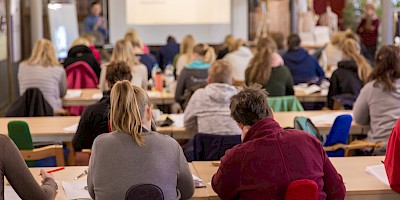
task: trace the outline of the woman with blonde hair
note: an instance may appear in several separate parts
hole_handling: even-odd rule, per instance
[[[338,63],[338,69],[334,71],[331,77],[330,81],[330,85],[328,95],[328,107],[333,110],[334,99],[337,99],[341,101],[343,106],[347,109],[351,109],[354,102],[358,96],[362,87],[367,83],[368,77],[372,71],[372,68],[366,59],[361,55],[360,50],[361,52],[360,46],[355,40],[351,39],[346,39],[343,43],[342,48],[343,56],[343,60]]]
[[[233,72],[233,76],[236,81],[242,81],[242,83],[245,79],[245,73],[246,69],[248,66],[250,61],[253,57],[253,54],[249,48],[244,45],[245,41],[241,39],[237,39],[232,47],[232,51],[224,56],[223,60],[224,60],[231,64],[232,66]]]
[[[277,51],[277,47],[275,41],[271,38],[265,37],[259,39],[257,46],[257,52],[253,58],[250,62],[249,66],[246,70],[245,74],[246,78],[245,81],[246,85],[251,85],[256,83],[262,85],[268,92],[270,96],[279,96],[294,95],[293,85],[293,81],[292,76],[289,69],[285,66],[282,58]]]
[[[150,51],[147,45],[143,43],[141,39],[139,34],[138,33],[135,29],[129,29],[126,33],[124,37],[124,39],[129,41],[132,42],[138,43],[142,49],[144,54],[149,54],[150,52]]]
[[[18,78],[20,95],[23,95],[28,88],[39,88],[43,95],[45,99],[52,107],[54,112],[57,113],[62,110],[62,99],[66,94],[67,89],[66,78],[66,74],[64,69],[61,65],[57,59],[55,47],[53,45],[49,40],[45,39],[41,39],[36,41],[34,46],[30,57],[19,65]]]
[[[191,62],[185,66],[178,78],[177,85],[175,93],[175,98],[176,102],[182,104],[186,101],[188,97],[184,95],[185,91],[188,94],[195,90],[199,85],[203,85],[207,83],[208,70],[212,63],[216,60],[216,56],[214,48],[206,44],[197,44],[193,49],[193,58]]]
[[[193,55],[193,49],[195,45],[195,38],[192,36],[194,35],[186,35],[183,39],[181,44],[180,45],[180,54],[176,55],[178,56],[177,60],[176,65],[174,65],[176,69],[176,75],[178,75],[179,76],[185,65],[188,64],[192,61]]]
[[[126,40],[118,40],[115,45],[113,52],[111,56],[110,62],[126,62],[131,68],[132,78],[131,82],[135,85],[147,89],[148,79],[148,74],[146,66],[141,63],[140,62],[134,53],[134,50],[130,41]],[[106,70],[108,64],[106,62],[102,67],[100,78],[100,82],[99,87],[102,91],[106,91],[110,89],[106,86]]]
[[[74,40],[70,49],[68,52],[68,56],[64,61],[63,66],[64,64],[64,68],[66,68],[72,64],[79,61],[82,61],[86,63],[91,67],[93,71],[97,76],[99,79],[101,70],[98,62],[89,46],[90,46],[90,42],[87,38],[83,37],[78,37],[78,38]]]
[[[180,145],[172,138],[168,136],[159,134],[152,129],[152,113],[148,95],[142,88],[132,85],[127,81],[120,81],[113,86],[110,96],[111,105],[110,110],[110,125],[112,132],[108,134],[103,134],[96,137],[92,149],[92,154],[90,160],[87,180],[89,193],[93,199],[125,199],[126,192],[133,186],[145,184],[151,184],[156,186],[161,189],[164,199],[188,199],[194,194],[194,186],[192,175]]]
[[[236,42],[237,41],[233,35],[230,34],[225,37],[224,42],[222,46],[222,50],[218,53],[217,59],[221,59],[227,54],[230,52],[234,51],[234,47]]]

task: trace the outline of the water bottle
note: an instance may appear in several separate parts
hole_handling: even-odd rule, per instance
[[[169,61],[164,71],[164,77],[167,89],[170,90],[171,90],[171,86],[173,85],[175,80],[174,71],[174,67]]]
[[[162,92],[163,88],[163,82],[162,71],[158,64],[154,64],[154,66],[152,70],[152,75],[154,82],[155,89],[160,92]]]

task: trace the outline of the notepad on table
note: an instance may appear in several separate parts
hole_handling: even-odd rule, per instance
[[[81,97],[82,93],[82,90],[67,90],[67,92],[64,98],[67,99],[77,98]]]
[[[151,91],[147,91],[148,96],[151,98],[157,98],[161,96],[161,93],[156,91],[156,92]]]
[[[87,189],[84,188],[87,186],[87,181],[82,181],[68,182],[62,181],[62,185],[64,189],[66,195],[68,199],[92,199]]]
[[[7,200],[21,200],[21,199],[12,187],[8,185],[4,186],[4,199]]]
[[[65,131],[73,133],[76,133],[78,127],[78,123],[74,124],[70,126],[64,128],[64,132]]]
[[[183,128],[184,126],[184,114],[171,114],[167,116],[169,117],[169,118],[174,121],[173,125],[174,127]]]
[[[314,124],[315,125],[332,125],[337,117],[344,114],[348,114],[350,113],[335,112],[334,113],[330,113],[318,115],[313,116],[309,117],[310,119]],[[352,115],[351,113],[350,115]]]
[[[387,176],[386,171],[383,164],[379,164],[381,165],[370,166],[366,167],[365,171],[369,174],[372,175],[380,181],[386,185],[389,185],[388,177]]]
[[[198,188],[207,187],[201,182],[204,181],[197,176],[193,174],[192,173],[193,180],[196,188]]]

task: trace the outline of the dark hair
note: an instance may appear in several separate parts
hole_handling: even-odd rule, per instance
[[[383,89],[386,91],[391,91],[395,90],[394,84],[396,79],[400,78],[400,48],[393,45],[383,45],[380,49],[376,55],[376,66],[369,78],[369,81],[377,80],[376,81],[373,86],[376,87],[379,85],[383,85]]]
[[[119,61],[112,61],[106,65],[106,79],[109,83],[110,84],[110,88],[112,88],[113,85],[119,81],[128,80],[129,82],[132,78],[131,69],[129,65],[127,63]]]
[[[91,8],[96,5],[101,3],[98,1],[94,1],[90,4],[90,8]]]
[[[273,39],[272,39],[268,37],[263,37],[265,38],[260,38],[257,44],[257,52],[251,60],[248,67],[245,72],[248,79],[246,79],[246,84],[250,84],[255,83],[264,84],[268,82],[271,76],[272,69],[271,62],[273,53],[276,52],[276,44]]]
[[[167,41],[167,43],[176,43],[176,39],[172,36],[168,36]]]
[[[231,116],[236,122],[246,126],[251,126],[260,120],[273,114],[268,104],[268,92],[264,89],[262,89],[262,86],[258,84],[254,84],[248,87],[245,85],[244,89],[237,94],[231,97],[230,109],[231,111]]]
[[[276,44],[278,49],[283,49],[285,47],[284,42],[284,38],[285,40],[283,33],[279,32],[273,32],[275,33],[270,33],[271,38],[275,41]]]
[[[298,34],[291,34],[288,38],[287,44],[288,42],[288,48],[289,50],[293,50],[299,47],[301,43],[301,40]]]

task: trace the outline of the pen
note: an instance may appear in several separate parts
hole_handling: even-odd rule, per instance
[[[57,168],[53,170],[47,171],[47,173],[51,173],[63,170],[66,168],[64,167],[59,167],[61,168]],[[40,177],[42,174],[39,174]]]
[[[84,172],[73,179],[76,180],[86,175],[87,175],[88,172],[86,171],[88,170],[84,170]]]

